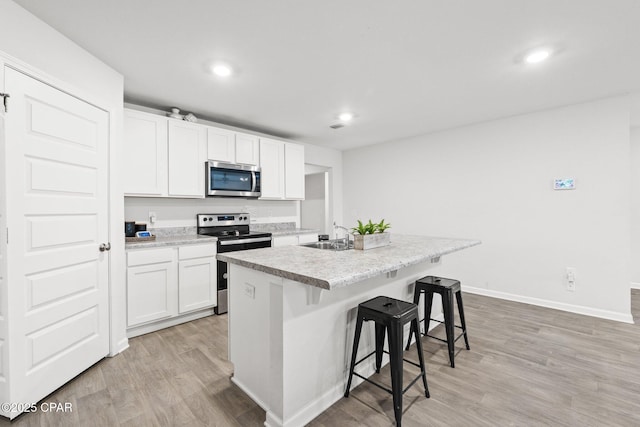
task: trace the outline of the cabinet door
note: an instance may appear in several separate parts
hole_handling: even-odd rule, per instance
[[[285,143],[285,199],[305,199],[305,175],[304,152],[304,146],[297,144]]]
[[[125,195],[146,196],[167,196],[167,127],[168,119],[165,117],[132,110],[124,110],[124,177],[123,182]]]
[[[204,198],[206,147],[206,126],[175,120],[169,120],[168,153],[168,196],[183,197]]]
[[[314,233],[315,234],[303,234],[298,236],[298,244],[303,245],[301,244],[316,242],[318,241],[318,234]]]
[[[262,199],[284,199],[284,186],[285,182],[284,175],[284,142],[262,138],[260,140],[260,155],[261,177],[261,187]]]
[[[236,155],[235,142],[236,137],[234,132],[228,130],[212,127],[207,127],[207,149],[208,159],[225,162],[234,163]]]
[[[257,136],[241,133],[237,133],[235,143],[235,162],[245,164],[260,165],[259,148],[259,140]]]
[[[198,309],[215,306],[217,301],[216,270],[217,263],[215,257],[200,258],[185,260],[179,262],[179,312],[182,313]]]
[[[298,245],[299,241],[297,235],[289,235],[287,236],[282,236],[274,237],[272,240],[272,246],[275,247]]]
[[[178,281],[175,261],[130,267],[127,270],[127,323],[129,327],[177,315],[178,311],[177,288]]]

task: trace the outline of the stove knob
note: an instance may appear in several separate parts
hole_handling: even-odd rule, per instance
[[[208,220],[205,216],[205,218],[203,218],[203,221],[206,222]]]
[[[213,221],[213,218],[211,217],[209,217],[209,221]]]

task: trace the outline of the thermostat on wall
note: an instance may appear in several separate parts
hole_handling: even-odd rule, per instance
[[[554,187],[553,185],[554,190],[570,190],[575,189],[575,179],[573,178],[562,178],[560,179],[554,179]]]

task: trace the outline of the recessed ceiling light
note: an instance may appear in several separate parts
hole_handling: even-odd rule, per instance
[[[231,75],[232,71],[231,67],[225,64],[217,64],[212,67],[212,72],[216,75],[220,77],[227,77]]]
[[[524,59],[525,63],[532,64],[539,63],[549,58],[551,54],[550,50],[546,49],[537,49],[527,54]]]
[[[344,112],[340,114],[339,113],[338,119],[343,122],[347,122],[351,121],[354,117],[354,114],[350,112]]]

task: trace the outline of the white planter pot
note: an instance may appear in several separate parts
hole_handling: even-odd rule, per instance
[[[380,247],[385,246],[390,244],[390,233],[386,232],[382,233],[379,233],[363,235],[355,234],[354,237],[354,248],[357,250],[366,250]]]

